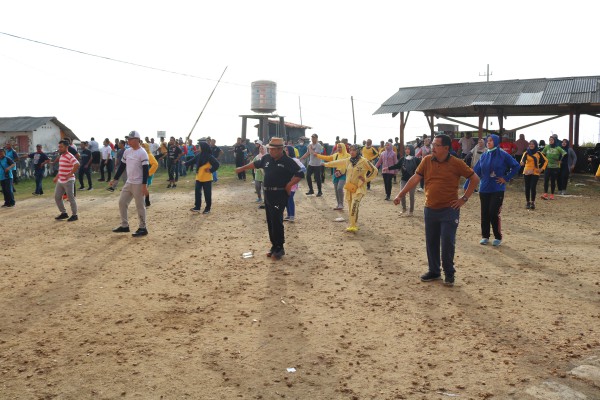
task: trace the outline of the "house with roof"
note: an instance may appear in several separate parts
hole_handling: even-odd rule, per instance
[[[37,144],[41,144],[44,152],[53,152],[57,150],[58,142],[64,138],[70,138],[72,142],[79,139],[67,126],[62,123],[55,117],[0,117],[0,146],[4,146],[6,143],[10,142],[18,153],[29,153],[34,152]]]

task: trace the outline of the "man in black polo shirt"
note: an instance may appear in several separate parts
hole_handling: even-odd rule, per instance
[[[272,246],[267,256],[275,260],[279,260],[285,253],[283,246],[285,241],[284,236],[283,215],[284,209],[287,204],[291,188],[302,179],[304,175],[297,163],[286,155],[283,150],[284,146],[283,138],[273,137],[267,146],[268,154],[263,156],[261,159],[241,167],[236,168],[236,173],[240,173],[246,170],[262,168],[264,171],[264,187],[265,207],[269,236]]]

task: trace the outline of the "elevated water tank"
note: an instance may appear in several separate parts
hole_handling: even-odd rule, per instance
[[[251,110],[258,113],[273,113],[276,109],[276,82],[265,80],[251,82],[252,97],[251,95]]]

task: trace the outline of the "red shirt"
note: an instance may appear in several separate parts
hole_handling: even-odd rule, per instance
[[[79,164],[78,160],[71,153],[67,152],[60,156],[59,161],[58,182],[65,183],[71,180],[75,180],[75,176],[70,173],[75,165]]]
[[[504,141],[499,144],[499,146],[500,148],[509,154],[512,155],[517,151],[517,147],[515,143],[513,142],[508,142],[510,141],[504,142]]]

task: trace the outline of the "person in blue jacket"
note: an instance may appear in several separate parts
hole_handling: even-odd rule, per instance
[[[490,223],[491,225],[495,239],[492,244],[497,247],[502,243],[501,220],[501,211],[507,182],[511,180],[519,171],[520,165],[514,158],[499,147],[500,137],[492,133],[487,139],[487,152],[483,153],[479,161],[474,167],[474,171],[481,178],[479,193],[481,208],[481,224],[482,238],[479,244],[486,245],[489,243],[490,233]]]

